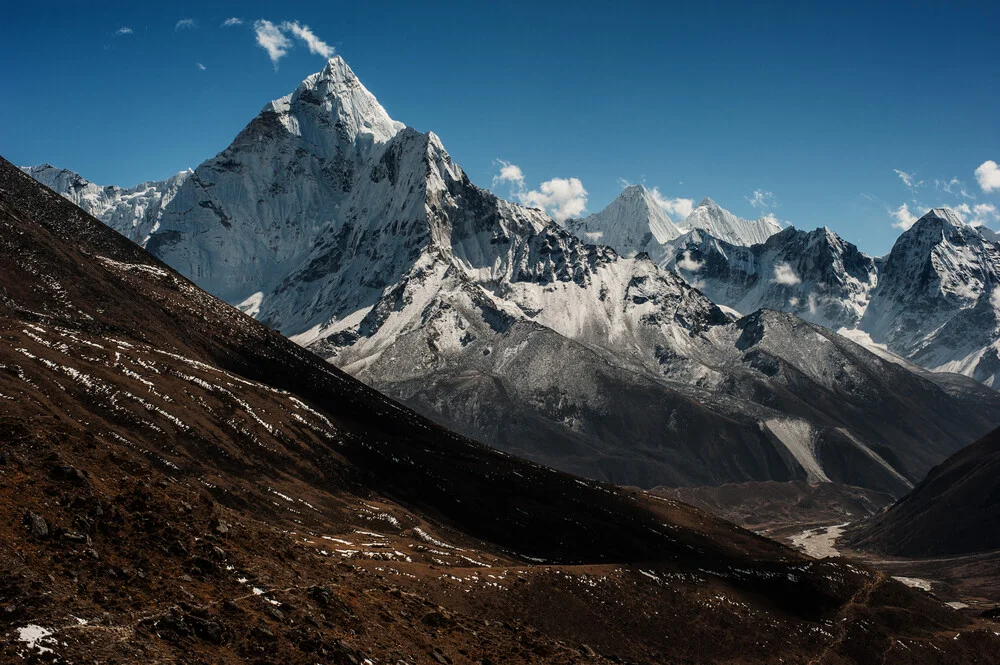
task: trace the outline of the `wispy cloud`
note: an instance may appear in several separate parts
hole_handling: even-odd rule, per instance
[[[981,226],[1000,222],[1000,215],[995,205],[988,203],[981,203],[970,206],[965,202],[954,208],[954,209],[964,221],[972,226]]]
[[[704,265],[704,261],[698,261],[692,258],[689,250],[685,250],[680,260],[676,261],[676,266],[682,270],[690,272],[699,272]]]
[[[117,35],[129,35],[133,34],[133,28],[126,26],[122,26],[114,33]]]
[[[281,24],[281,29],[292,34],[306,43],[310,52],[325,58],[331,58],[334,52],[334,48],[317,37],[307,25],[302,25],[295,21],[286,21]]]
[[[221,27],[229,27],[238,26],[243,24],[243,20],[237,17],[230,17],[222,23]]]
[[[676,215],[679,219],[683,219],[690,215],[694,208],[694,200],[685,198],[670,198],[662,194],[658,188],[654,187],[651,192],[651,194],[658,205],[666,212],[671,215]]]
[[[910,173],[897,169],[893,169],[896,174],[906,187],[912,191],[915,191],[923,186],[924,182],[916,179],[915,173]]]
[[[895,221],[891,225],[904,231],[909,230],[920,217],[910,211],[908,204],[904,203],[894,210],[890,210],[890,215]]]
[[[579,178],[556,178],[540,183],[538,190],[527,190],[525,183],[525,178],[519,166],[499,159],[494,162],[500,167],[500,173],[493,178],[493,185],[510,184],[512,196],[525,205],[542,209],[560,223],[572,218],[581,216],[586,210],[588,194]]]
[[[775,198],[772,192],[756,189],[755,189],[751,195],[744,198],[755,208],[765,210],[776,207],[777,203]]]
[[[588,193],[578,178],[554,178],[540,184],[539,189],[518,194],[520,201],[526,205],[543,209],[559,222],[579,216],[586,211],[586,205],[588,198]]]
[[[780,285],[793,286],[801,283],[801,278],[795,272],[788,263],[777,263],[774,268],[774,276],[772,282]]]
[[[295,21],[284,21],[279,24],[275,24],[265,19],[261,19],[254,22],[254,30],[257,43],[266,50],[272,62],[277,70],[279,60],[286,55],[293,45],[289,35],[304,42],[311,53],[327,58],[333,57],[335,49],[316,35],[308,26]]]
[[[956,197],[960,197],[968,199],[976,199],[974,195],[968,193],[965,183],[960,180],[956,177],[953,177],[949,180],[935,180],[935,187]]]
[[[197,25],[195,20],[190,18],[186,18],[178,21],[175,25],[175,31],[186,30],[195,28]]]
[[[281,58],[285,56],[292,45],[290,40],[283,34],[279,27],[267,20],[261,19],[254,22],[254,30],[257,44],[265,49],[276,70]]]
[[[195,63],[197,68],[201,71],[204,71],[208,68],[203,64],[199,62],[198,62],[196,63]]]
[[[501,167],[499,174],[493,177],[492,182],[493,187],[503,184],[509,184],[515,187],[523,188],[525,183],[524,175],[520,167],[500,159],[496,159],[493,164]]]
[[[987,193],[1000,189],[1000,167],[994,160],[987,160],[978,167],[975,171],[975,175],[979,185],[982,190]]]

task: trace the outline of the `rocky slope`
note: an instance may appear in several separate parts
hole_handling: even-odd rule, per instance
[[[433,134],[421,134],[394,121],[338,57],[288,95],[267,105],[226,150],[195,169],[164,209],[146,248],[198,284],[367,382],[450,427],[505,450],[593,478],[638,485],[700,485],[751,480],[836,480],[900,494],[950,453],[1000,422],[1000,396],[989,390],[920,377],[791,317],[764,313],[735,322],[684,280],[641,255],[629,259],[602,245],[584,242],[537,210],[517,206],[473,185]],[[695,212],[694,221],[719,232],[742,224],[707,200]],[[628,209],[655,215],[644,190],[634,190]]]
[[[870,663],[869,653],[885,654],[885,663],[939,663],[984,660],[1000,646],[990,625],[966,617],[865,567],[839,560],[815,561],[686,506],[578,479],[507,456],[457,436],[385,398],[213,297],[14,168],[0,160],[0,523],[6,545],[0,555],[0,596],[4,609],[0,654],[10,662],[242,662],[581,663],[700,661],[763,662],[834,658],[847,663]]]
[[[851,547],[886,554],[915,557],[961,555],[1000,550],[1000,431],[994,431],[955,454],[933,469],[917,487],[886,511],[860,523],[849,531],[845,540]]]

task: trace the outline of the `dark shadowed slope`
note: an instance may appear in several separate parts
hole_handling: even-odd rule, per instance
[[[966,554],[1000,549],[1000,429],[994,431],[955,454],[931,471],[925,480],[888,510],[865,521],[847,534],[846,542],[856,548],[901,556],[929,556]]]
[[[381,396],[194,286],[62,199],[0,161],[0,538],[0,660],[141,663],[505,663],[817,662],[982,662],[1000,646],[992,631],[868,569],[841,561],[815,561],[679,503],[618,490],[508,457],[450,433]]]

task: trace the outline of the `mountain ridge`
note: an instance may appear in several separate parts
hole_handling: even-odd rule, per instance
[[[845,340],[831,338],[791,318],[764,313],[737,321],[672,271],[662,269],[642,252],[628,259],[608,247],[583,241],[541,212],[508,202],[473,184],[435,136],[395,124],[342,61],[334,61],[281,100],[264,107],[227,149],[200,165],[179,187],[146,248],[196,283],[381,390],[462,433],[542,462],[589,476],[629,484],[705,484],[753,480],[840,479],[899,494],[960,445],[997,424],[1000,405],[991,391],[944,386],[889,365]],[[829,399],[850,402],[839,423],[831,420]],[[705,219],[732,222],[706,201]],[[648,191],[635,189],[644,207],[649,211]],[[937,422],[927,417],[932,404],[941,412]],[[895,417],[881,418],[889,402]],[[567,373],[566,357],[578,363]],[[853,379],[837,386],[837,375]]]

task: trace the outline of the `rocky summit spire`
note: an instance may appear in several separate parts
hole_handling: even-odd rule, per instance
[[[330,128],[335,129],[338,137],[350,142],[360,140],[383,144],[406,126],[392,119],[376,98],[360,81],[342,57],[337,56],[330,59],[321,71],[309,76],[290,94],[271,102],[263,108],[262,114],[273,112],[289,132],[307,138],[321,138],[317,143],[321,144],[325,142],[322,135],[331,133]]]

